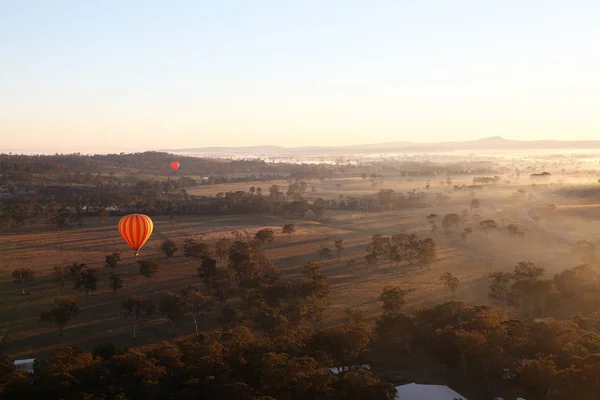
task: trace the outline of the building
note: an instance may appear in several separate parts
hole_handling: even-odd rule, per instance
[[[448,387],[443,385],[433,385],[413,383],[396,387],[398,394],[397,399],[402,400],[467,400],[465,397],[457,393]]]
[[[361,365],[349,366],[339,367],[335,367],[329,368],[330,373],[334,375],[336,375],[343,372],[354,371],[361,369],[367,370],[371,370],[371,366],[368,364],[363,364]]]
[[[30,374],[34,373],[34,366],[35,358],[31,359],[15,360],[14,363],[15,368],[18,370],[24,371]]]

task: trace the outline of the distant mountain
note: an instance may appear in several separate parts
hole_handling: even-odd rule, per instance
[[[177,152],[203,152],[210,153],[233,152],[239,152],[250,153],[257,152],[261,153],[278,152],[284,151],[287,149],[284,147],[266,145],[264,146],[257,146],[235,147],[228,147],[224,146],[218,147],[205,147],[199,148],[177,149],[164,149],[158,151]]]
[[[510,140],[497,136],[462,142],[418,143],[403,141],[360,145],[340,146],[317,146],[295,147],[269,146],[225,147],[212,147],[181,149],[168,149],[162,150],[174,153],[220,156],[236,155],[261,156],[287,156],[336,155],[362,154],[369,153],[373,154],[438,152],[470,151],[479,150],[496,150],[500,151],[511,150],[586,149],[600,149],[600,141],[564,141],[550,140],[532,141]]]

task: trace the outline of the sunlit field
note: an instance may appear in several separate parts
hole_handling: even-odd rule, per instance
[[[138,258],[154,258],[160,261],[160,270],[152,280],[152,292],[148,292],[148,280],[139,274],[134,254],[123,242],[116,229],[117,218],[111,217],[102,225],[94,218],[86,219],[83,227],[59,230],[41,227],[19,230],[0,235],[0,298],[0,329],[9,329],[14,338],[11,346],[16,357],[41,356],[67,343],[90,348],[100,342],[113,342],[124,346],[139,345],[169,338],[172,333],[168,321],[157,316],[141,328],[137,342],[132,343],[130,321],[124,317],[120,305],[122,300],[133,294],[143,294],[158,302],[167,292],[179,292],[189,285],[203,286],[196,272],[197,266],[182,255],[183,240],[187,238],[200,239],[211,245],[223,237],[232,239],[236,231],[249,240],[261,228],[272,228],[277,235],[265,252],[286,278],[295,279],[301,276],[301,266],[308,261],[323,261],[332,288],[331,303],[325,319],[330,323],[337,321],[346,308],[360,309],[375,317],[379,312],[378,296],[385,286],[398,286],[410,291],[408,309],[435,304],[453,298],[439,277],[448,271],[461,280],[454,297],[473,304],[487,303],[488,273],[494,270],[510,271],[518,261],[531,260],[553,273],[578,263],[567,242],[523,218],[525,205],[508,202],[509,194],[516,190],[516,184],[502,184],[486,187],[476,194],[482,206],[474,211],[468,207],[473,196],[467,191],[457,191],[430,180],[431,193],[447,193],[451,199],[442,205],[381,212],[347,211],[327,211],[320,222],[310,215],[297,220],[265,215],[181,217],[173,223],[165,216],[155,218],[155,232]],[[58,337],[55,325],[39,321],[39,316],[56,295],[76,294],[68,281],[62,290],[52,279],[53,266],[81,263],[102,270],[97,292],[88,296],[79,295],[80,314],[66,329],[63,337]],[[392,235],[401,232],[436,238],[439,255],[431,265],[394,264],[385,260],[374,266],[367,266],[364,259],[367,246],[374,234]],[[307,197],[339,198],[377,193],[368,178],[336,176],[333,180],[311,182]],[[433,232],[425,217],[433,212],[441,216],[451,212],[466,213],[465,226],[471,226],[475,232],[465,240],[461,238],[458,230],[447,236],[440,230]],[[104,267],[104,256],[115,251],[121,252],[123,260],[118,268],[125,286],[114,294],[108,287],[109,268]],[[387,175],[382,186],[401,192],[416,189],[423,191],[427,181]],[[20,297],[20,286],[12,282],[11,271],[20,268],[32,268],[37,278],[27,287],[28,295]],[[196,195],[216,194],[221,191],[248,190],[249,185],[245,183],[192,188],[189,192]],[[479,229],[474,214],[498,220],[498,229],[486,234]],[[169,262],[160,250],[161,241],[172,238],[180,249]],[[545,217],[548,221],[563,220],[562,228],[588,235],[582,227],[593,229],[588,222],[569,227],[565,221],[576,219]],[[506,226],[512,223],[521,225],[529,231],[524,238],[508,237]],[[560,206],[553,212],[575,214],[581,210],[590,213],[597,209],[590,207]],[[192,320],[185,319],[177,323],[177,335],[193,334]],[[291,237],[281,234],[281,226],[293,222],[298,229]],[[202,318],[202,328],[212,328],[217,316],[212,313]],[[333,248],[333,258],[320,260],[318,252],[323,247]],[[332,241],[343,239],[345,249],[337,256]],[[471,184],[472,177],[454,180],[453,184]],[[265,192],[271,184],[286,185],[284,181],[262,185]],[[240,300],[232,297],[229,302],[234,305]],[[534,199],[529,204],[540,203]]]

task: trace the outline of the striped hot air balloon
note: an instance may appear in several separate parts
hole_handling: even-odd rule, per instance
[[[151,236],[153,229],[153,222],[150,217],[143,214],[132,214],[122,217],[118,224],[118,228],[121,235],[130,247],[135,251],[135,256],[139,255],[139,251]]]

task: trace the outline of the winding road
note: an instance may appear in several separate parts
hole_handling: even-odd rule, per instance
[[[545,202],[538,203],[534,205],[529,207],[525,207],[523,210],[523,216],[525,219],[527,221],[551,234],[558,236],[569,243],[569,244],[573,245],[578,241],[572,237],[565,232],[536,221],[530,216],[530,211],[535,208],[548,203],[548,201],[543,201]]]

